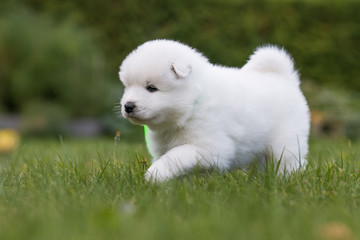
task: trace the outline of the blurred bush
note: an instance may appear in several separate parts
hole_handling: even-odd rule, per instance
[[[197,1],[189,0],[153,0],[144,2],[140,0],[110,0],[106,1],[96,0],[91,1],[81,0],[74,1],[66,0],[55,3],[50,0],[24,0],[27,4],[37,10],[50,12],[55,17],[60,19],[64,16],[75,15],[77,20],[83,24],[98,30],[102,37],[103,41],[102,47],[109,58],[109,65],[114,71],[127,54],[138,45],[148,40],[156,38],[167,38],[179,40],[197,48],[205,54],[212,62],[225,65],[238,66],[244,64],[249,55],[258,45],[270,43],[284,46],[293,56],[304,77],[326,85],[336,85],[350,89],[360,90],[360,81],[357,80],[360,75],[360,27],[360,1],[324,0],[311,1],[297,0],[280,1],[252,0],[201,0]]]
[[[358,92],[321,86],[312,82],[307,81],[302,84],[302,89],[303,89],[311,109],[312,131],[312,135],[319,137],[346,137],[350,139],[357,139],[360,135],[360,96]]]
[[[20,129],[23,134],[30,136],[57,136],[65,131],[64,126],[64,122],[68,120],[68,114],[63,108],[56,104],[42,101],[43,102],[37,102],[33,101],[32,103],[26,105],[26,107],[21,114],[22,122]]]
[[[108,83],[104,59],[95,42],[92,32],[79,27],[70,21],[55,22],[49,15],[35,13],[22,7],[10,9],[1,15],[0,21],[0,109],[9,112],[27,112],[31,109],[53,108],[52,103],[62,114],[74,116],[94,116],[104,109],[105,105],[110,103],[106,99],[106,88]],[[44,106],[43,102],[48,102]]]
[[[281,1],[271,0],[203,0],[196,1],[190,0],[154,0],[150,1],[134,0],[95,0],[91,1],[83,0],[74,1],[70,0],[57,1],[47,0],[23,0],[22,3],[39,12],[45,12],[58,21],[71,17],[84,26],[88,26],[97,31],[101,37],[101,48],[106,54],[109,68],[112,72],[111,78],[116,78],[117,68],[125,56],[138,45],[148,40],[156,38],[167,38],[179,40],[197,48],[207,56],[212,62],[225,65],[238,66],[244,64],[249,55],[258,45],[270,43],[284,46],[293,56],[304,77],[325,85],[335,85],[347,88],[360,90],[360,60],[360,1],[352,0],[347,1],[339,0],[322,1],[294,0]],[[14,0],[4,0],[1,2],[17,2]]]

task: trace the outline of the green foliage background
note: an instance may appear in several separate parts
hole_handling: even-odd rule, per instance
[[[46,11],[56,18],[72,17],[81,23],[97,30],[103,37],[102,47],[108,56],[111,67],[117,67],[126,54],[138,45],[150,39],[159,38],[169,38],[179,40],[197,48],[208,56],[212,62],[226,65],[241,66],[255,48],[259,45],[270,43],[284,46],[293,56],[304,78],[308,78],[323,84],[335,84],[350,88],[360,90],[360,81],[357,80],[360,74],[360,64],[358,60],[360,56],[360,1],[295,1],[233,0],[206,0],[194,1],[160,0],[148,1],[132,0],[110,1],[64,1],[54,5],[53,1],[27,0],[27,5],[31,6],[39,11]]]
[[[0,38],[1,70],[0,74],[1,80],[0,98],[8,110],[23,110],[29,107],[35,102],[46,100],[69,108],[70,113],[74,115],[89,114],[99,111],[102,105],[97,103],[101,97],[99,93],[103,87],[102,78],[105,73],[103,64],[97,62],[102,62],[100,50],[93,42],[89,31],[79,29],[72,23],[68,21],[56,23],[47,15],[37,15],[26,9],[12,10],[4,14],[4,19],[0,23]],[[85,108],[88,104],[92,108]]]
[[[120,63],[129,52],[140,44],[150,39],[165,38],[179,40],[196,48],[207,56],[213,63],[241,67],[257,46],[267,44],[275,44],[284,47],[293,57],[304,82],[311,81],[321,89],[326,88],[341,89],[347,93],[351,102],[359,102],[360,80],[360,1],[309,1],[291,0],[285,1],[245,0],[158,0],[146,1],[134,0],[106,1],[64,0],[60,1],[48,0],[3,0],[0,4],[0,110],[7,112],[24,112],[34,104],[43,101],[51,102],[69,116],[97,116],[111,111],[121,95],[121,88],[117,74]],[[316,99],[317,92],[312,90],[308,93],[311,99]],[[336,93],[330,97],[339,103]],[[359,108],[353,108],[349,111],[359,112]],[[317,106],[316,102],[310,102],[310,106]]]

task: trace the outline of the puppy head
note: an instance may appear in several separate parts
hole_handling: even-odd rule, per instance
[[[147,125],[152,128],[183,124],[192,112],[195,100],[197,99],[200,89],[196,80],[197,70],[203,64],[207,64],[207,59],[197,52],[189,47],[180,43],[168,40],[156,40],[147,42],[140,46],[127,56],[121,65],[119,74],[121,80],[125,87],[124,95],[121,100],[122,110],[122,115],[135,124]]]

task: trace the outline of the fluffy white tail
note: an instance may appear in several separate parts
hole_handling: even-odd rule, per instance
[[[289,79],[298,85],[299,85],[299,79],[298,72],[294,68],[294,64],[292,59],[285,50],[274,46],[266,46],[264,47],[257,48],[253,55],[251,55],[249,60],[244,67],[244,69],[262,72],[263,73],[271,73],[280,74]]]

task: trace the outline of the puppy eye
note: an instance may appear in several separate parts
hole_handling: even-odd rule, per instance
[[[147,91],[151,92],[155,92],[159,90],[153,85],[149,85],[146,87]]]

